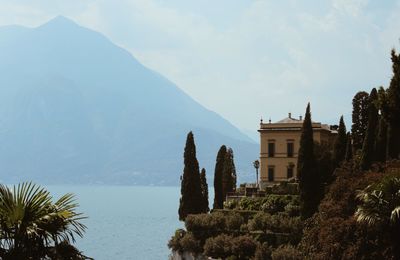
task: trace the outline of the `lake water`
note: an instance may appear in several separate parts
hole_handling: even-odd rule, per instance
[[[70,192],[74,193],[80,205],[79,211],[85,213],[89,218],[84,221],[88,228],[83,239],[79,239],[76,245],[86,255],[98,260],[116,260],[141,259],[158,260],[167,259],[170,252],[167,246],[167,242],[174,233],[176,229],[182,227],[183,223],[178,221],[178,209],[180,193],[180,187],[148,187],[126,186],[48,186],[46,187],[56,199],[61,195]]]

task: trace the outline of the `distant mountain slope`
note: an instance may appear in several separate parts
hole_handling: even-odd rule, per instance
[[[31,179],[47,183],[88,183],[173,185],[179,183],[179,176],[182,170],[182,156],[187,131],[194,130],[200,164],[207,169],[211,178],[216,154],[221,143],[233,147],[237,160],[237,167],[242,177],[251,172],[251,163],[257,156],[258,145],[219,115],[204,108],[169,81],[157,73],[143,66],[125,50],[116,46],[101,34],[79,26],[67,18],[58,17],[41,26],[33,29],[16,26],[0,27],[0,180],[8,182],[14,182]]]

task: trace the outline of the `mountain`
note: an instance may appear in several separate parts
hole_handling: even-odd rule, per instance
[[[162,75],[143,66],[127,51],[117,46],[101,34],[80,26],[68,19],[60,16],[36,28],[13,26],[0,27],[0,181],[5,182],[17,182],[25,180],[32,180],[44,183],[55,183],[165,185],[177,185],[183,168],[183,152],[186,136],[190,130],[194,132],[200,166],[207,169],[210,185],[212,181],[216,154],[220,145],[224,144],[233,148],[235,153],[239,180],[253,178],[251,163],[258,155],[258,145],[222,117],[200,105]]]

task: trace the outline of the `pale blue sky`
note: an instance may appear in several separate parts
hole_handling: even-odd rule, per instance
[[[367,90],[382,85],[387,86],[391,76],[390,48],[399,47],[400,29],[400,1],[335,0],[327,1],[283,1],[267,0],[263,1],[227,0],[126,0],[118,1],[68,0],[6,1],[0,0],[0,25],[16,24],[35,27],[58,15],[64,15],[82,25],[103,33],[117,44],[127,49],[145,65],[161,73],[206,107],[220,114],[240,128],[256,130],[261,116],[267,120],[270,116],[273,121],[283,118],[291,111],[294,116],[303,115],[307,101],[311,103],[314,120],[335,124],[342,113],[350,123],[351,99],[358,90]]]

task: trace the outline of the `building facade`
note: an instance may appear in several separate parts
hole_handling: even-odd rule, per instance
[[[298,119],[292,118],[290,112],[288,117],[275,123],[270,122],[264,124],[261,120],[259,131],[260,135],[260,186],[264,187],[277,182],[286,180],[297,177],[297,160],[300,143],[301,131],[303,121],[301,117]],[[328,125],[317,122],[312,122],[314,141],[327,144],[332,143],[337,132]]]

